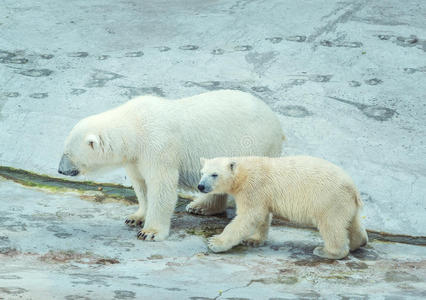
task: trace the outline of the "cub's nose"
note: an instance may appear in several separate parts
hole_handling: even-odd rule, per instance
[[[198,190],[202,192],[203,191],[205,190],[205,186],[201,184],[198,185]]]

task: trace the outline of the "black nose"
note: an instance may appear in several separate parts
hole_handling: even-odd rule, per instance
[[[205,187],[204,185],[200,184],[198,186],[199,191],[204,191]]]

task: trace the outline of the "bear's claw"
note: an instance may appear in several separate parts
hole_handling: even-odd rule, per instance
[[[125,221],[125,225],[126,224],[129,226],[142,226],[144,223],[144,219],[145,218],[136,216],[130,215],[132,216],[127,217]]]
[[[169,233],[167,229],[157,229],[151,228],[153,229],[142,229],[138,232],[137,237],[138,239],[148,241],[162,241],[166,239]]]
[[[204,209],[199,207],[193,207],[189,205],[191,204],[188,204],[186,208],[186,211],[192,214],[202,215],[206,215],[206,213]]]
[[[126,219],[125,221],[125,225],[126,224],[130,226],[142,226],[144,222],[141,220]]]
[[[264,241],[249,239],[248,240],[244,240],[240,243],[243,245],[253,247],[259,247],[265,245],[266,242]]]
[[[138,239],[145,240],[155,240],[155,237],[156,233],[154,232],[149,232],[141,230],[140,230],[137,235]]]

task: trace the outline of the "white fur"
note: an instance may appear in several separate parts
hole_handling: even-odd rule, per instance
[[[279,156],[281,152],[283,134],[278,119],[266,104],[250,94],[238,91],[222,90],[202,94],[177,100],[169,100],[152,96],[144,96],[136,98],[112,110],[83,119],[74,127],[66,141],[64,153],[82,173],[107,166],[124,166],[135,190],[139,203],[139,210],[127,219],[126,224],[135,225],[144,222],[144,226],[139,234],[140,238],[150,240],[161,240],[168,237],[171,217],[177,198],[177,186],[196,187],[199,177],[200,157],[251,155]],[[212,195],[208,197],[200,197],[188,206],[188,210],[197,213],[211,214],[224,211],[227,197]]]
[[[270,213],[290,220],[294,222],[317,227],[325,243],[325,247],[317,247],[314,252],[318,256],[335,259],[344,258],[350,250],[354,250],[366,244],[368,240],[367,234],[360,221],[360,212],[362,204],[358,191],[350,177],[340,168],[333,164],[322,159],[306,156],[291,156],[282,158],[248,157],[218,158],[205,161],[200,182],[210,193],[228,193],[235,197],[237,209],[237,214],[235,218],[224,230],[222,234],[212,237],[209,241],[209,247],[216,252],[225,251],[246,240],[250,244],[261,244],[266,240],[270,222]]]

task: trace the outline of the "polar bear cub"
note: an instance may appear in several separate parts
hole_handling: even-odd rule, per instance
[[[230,90],[220,90],[175,100],[151,96],[141,96],[111,110],[88,117],[78,122],[69,134],[65,142],[64,152],[58,169],[59,173],[70,176],[74,176],[105,167],[124,167],[138,198],[139,208],[135,213],[127,217],[126,224],[133,226],[144,226],[138,233],[138,239],[154,241],[164,240],[169,234],[171,219],[177,199],[177,187],[196,188],[200,177],[200,157],[251,155],[279,156],[281,153],[283,134],[279,120],[270,108],[259,99],[248,93]],[[213,214],[223,212],[226,207],[226,195],[203,195],[188,206],[188,212],[204,214]]]
[[[203,166],[201,171],[202,176],[198,186],[199,190],[204,193],[226,193],[234,196],[236,204],[236,216],[221,234],[213,236],[208,242],[210,249],[216,252],[223,252],[244,241],[250,244],[262,244],[267,238],[270,222],[270,214],[280,216],[294,222],[317,227],[324,241],[324,247],[315,247],[314,254],[321,257],[333,259],[340,259],[346,257],[349,252],[367,244],[368,238],[366,231],[360,222],[360,212],[362,205],[359,193],[352,180],[342,169],[331,163],[319,158],[304,156],[290,156],[277,158],[259,157],[239,157],[227,158],[223,157],[206,160],[201,159]]]

